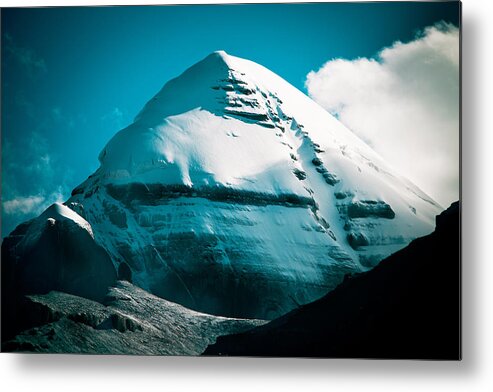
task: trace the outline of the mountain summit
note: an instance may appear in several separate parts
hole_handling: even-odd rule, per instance
[[[315,102],[274,73],[255,63],[219,51],[211,54],[168,83],[146,104],[133,123],[116,134],[99,154],[100,168],[72,192],[72,197],[64,204],[89,224],[94,242],[107,252],[119,276],[159,296],[203,312],[228,316],[271,319],[323,295],[337,286],[345,275],[367,270],[417,237],[430,233],[441,207],[409,181],[395,173],[379,155]],[[15,243],[22,242],[22,233],[17,231]],[[15,247],[7,250],[15,256]]]

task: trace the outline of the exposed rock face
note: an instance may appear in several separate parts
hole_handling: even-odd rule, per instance
[[[109,292],[104,305],[84,298],[58,292],[51,292],[45,295],[30,295],[24,306],[25,312],[30,315],[28,329],[2,345],[2,351],[12,351],[56,353],[119,354],[148,355],[198,355],[220,335],[240,332],[261,325],[265,321],[232,319],[217,317],[196,312],[154,296],[126,282],[118,282]]]
[[[369,245],[369,241],[367,237],[366,237],[364,233],[352,232],[350,232],[347,237],[348,242],[354,250],[355,249],[359,249],[360,247]]]
[[[341,285],[321,299],[293,311],[282,317],[263,326],[241,334],[222,337],[205,351],[205,355],[287,356],[434,359],[461,359],[460,310],[460,209],[458,201],[437,217],[436,232],[414,241],[407,247],[384,260],[371,271],[354,276],[348,276]]]
[[[395,217],[395,213],[392,209],[390,205],[382,201],[366,200],[354,202],[347,206],[347,216],[350,218],[358,218],[377,217],[381,218],[392,219]]]

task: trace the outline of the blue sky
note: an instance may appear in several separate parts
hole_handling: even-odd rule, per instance
[[[115,132],[129,124],[144,104],[161,88],[164,83],[213,51],[221,49],[264,65],[304,91],[306,76],[311,71],[320,69],[327,61],[336,58],[352,59],[375,56],[380,50],[398,40],[410,42],[420,30],[442,20],[458,26],[458,8],[455,2],[423,3],[298,4],[264,5],[60,8],[2,9],[2,238],[18,224],[36,215],[51,202],[66,199],[72,189],[98,168],[98,153]]]

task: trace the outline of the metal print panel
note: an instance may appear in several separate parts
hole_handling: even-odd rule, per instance
[[[2,9],[2,352],[20,352],[158,355],[220,355],[434,359],[460,359],[460,205],[459,201],[460,56],[460,4],[456,2],[375,2],[185,6],[12,8]]]

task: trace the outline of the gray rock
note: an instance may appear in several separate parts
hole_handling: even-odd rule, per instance
[[[353,249],[357,249],[362,246],[366,246],[370,244],[368,239],[363,233],[357,232],[349,232],[347,236],[347,240],[350,245]]]
[[[382,201],[368,200],[364,200],[351,203],[348,207],[348,216],[351,218],[357,218],[376,217],[390,219],[392,219],[396,216],[390,205]]]
[[[193,311],[177,304],[159,298],[126,282],[119,281],[109,292],[104,305],[100,303],[61,292],[51,292],[45,295],[33,295],[29,297],[31,311],[36,314],[39,325],[22,332],[13,339],[3,344],[2,351],[11,351],[57,353],[119,354],[150,355],[200,355],[208,345],[214,343],[218,336],[242,332],[265,323],[261,320],[250,320],[219,317]]]

